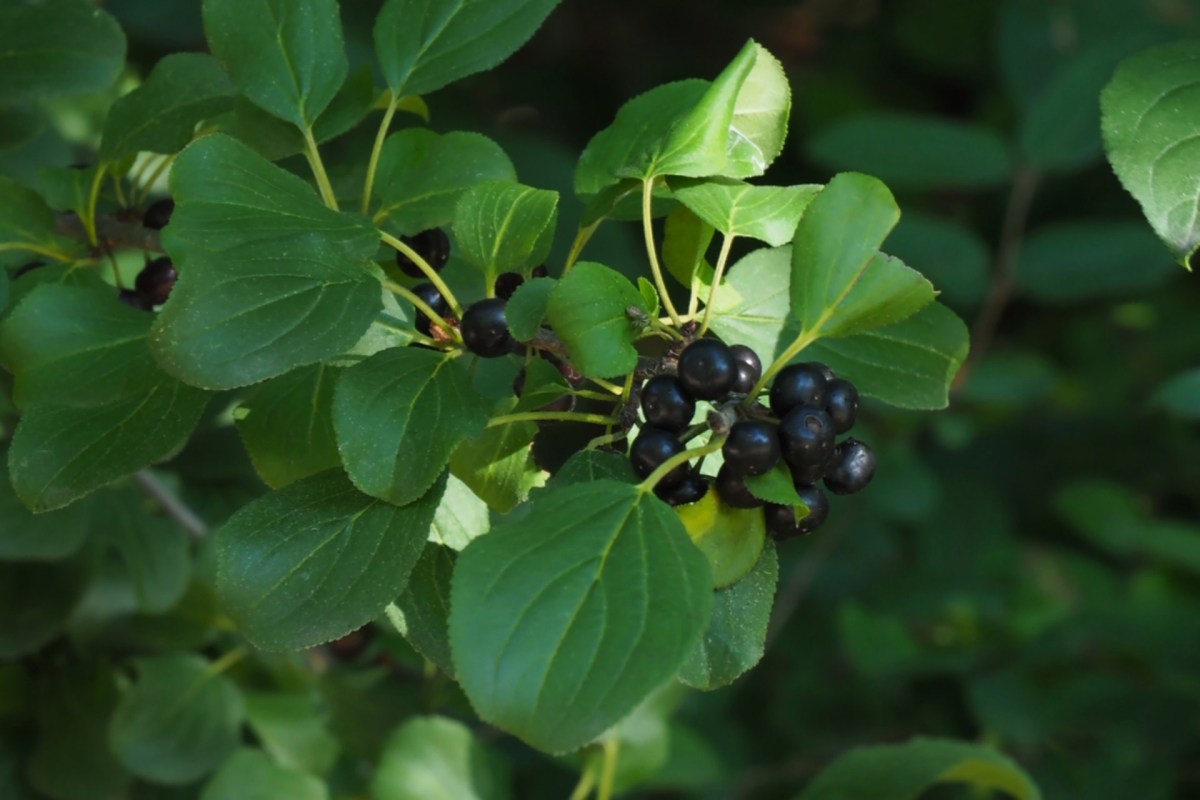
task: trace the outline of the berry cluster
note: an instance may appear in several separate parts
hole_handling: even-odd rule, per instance
[[[715,339],[698,339],[680,353],[676,375],[659,374],[649,379],[641,389],[641,406],[645,424],[630,449],[630,459],[636,473],[643,478],[686,448],[680,438],[691,423],[698,399],[726,405],[737,413],[722,447],[724,463],[713,480],[701,474],[698,468],[683,462],[658,482],[655,493],[674,506],[695,502],[705,496],[711,482],[722,502],[734,508],[765,508],[766,527],[777,540],[807,534],[819,527],[828,516],[828,499],[818,484],[837,494],[857,493],[869,483],[875,471],[875,455],[865,443],[850,437],[838,443],[835,436],[849,432],[856,420],[860,396],[854,386],[824,365],[815,362],[790,365],[778,373],[769,392],[770,410],[759,406],[744,408],[740,403],[762,376],[762,364],[754,352],[743,345],[728,346]],[[797,522],[793,506],[767,503],[750,492],[744,479],[771,471],[782,461],[787,464],[797,493],[809,508],[809,514]]]
[[[165,256],[148,261],[135,278],[134,287],[119,290],[118,299],[125,304],[138,309],[150,311],[155,307],[166,302],[178,278],[178,274],[171,259]]]

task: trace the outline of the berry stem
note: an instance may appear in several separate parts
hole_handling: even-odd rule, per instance
[[[154,185],[166,170],[171,166],[177,154],[163,157],[143,183],[137,196],[137,205],[141,205],[145,203]]]
[[[702,457],[721,449],[725,441],[725,437],[715,437],[706,444],[696,448],[688,449],[669,458],[655,469],[638,487],[639,492],[643,494],[651,492],[660,481],[664,477],[681,464],[685,463],[693,459]]]
[[[706,301],[703,319],[697,337],[703,337],[709,327],[714,300],[725,270],[733,242],[736,236],[731,234],[724,234],[721,247],[715,267],[712,281]]]
[[[448,286],[440,276],[419,253],[400,239],[380,230],[381,240],[406,256],[423,272],[425,276],[437,289],[450,306],[456,317],[462,318],[462,307]]]
[[[616,395],[623,395],[624,391],[622,387],[600,378],[589,378],[592,382],[601,387]]]
[[[88,239],[88,243],[94,247],[99,243],[96,231],[96,210],[103,180],[108,166],[102,163],[98,168],[92,182],[87,205],[82,221]]]
[[[74,260],[71,255],[55,249],[45,247],[31,243],[21,242],[8,242],[0,244],[0,252],[17,251],[28,252],[54,259],[61,262],[69,263]]]
[[[566,275],[574,265],[588,242],[603,221],[603,217],[590,224],[579,228],[566,259],[562,275]]]
[[[600,780],[596,796],[598,800],[611,800],[614,789],[617,766],[619,758],[620,746],[619,740],[615,738],[605,739],[602,745],[603,749],[603,759]]]
[[[584,800],[591,795],[592,790],[596,782],[595,761],[588,761],[585,766],[578,782],[568,799],[569,800]]]
[[[422,334],[416,330],[393,324],[385,320],[377,319],[373,324],[385,329],[401,333],[409,337],[414,341],[418,343],[433,347],[442,347],[444,344]]]
[[[583,449],[591,450],[626,439],[629,433],[622,431],[616,431],[595,438],[588,442]]]
[[[313,172],[324,203],[332,210],[339,210],[337,201],[324,166],[311,126],[306,126],[303,131],[306,145],[305,155]]]
[[[178,524],[194,539],[198,540],[207,535],[209,529],[206,523],[188,506],[150,471],[142,470],[133,475],[133,481],[161,508],[164,513]]]
[[[457,340],[461,338],[456,329],[449,325],[447,321],[412,291],[392,281],[385,280],[382,285],[388,290],[412,303],[418,310],[429,318],[431,322],[454,336]]]
[[[683,324],[667,289],[657,254],[652,224],[652,206],[654,179],[645,179],[643,183],[643,226],[644,236],[647,253],[654,279],[664,307],[668,313],[672,323],[675,327],[679,327]]]
[[[213,678],[225,672],[248,655],[249,651],[246,646],[240,646],[226,653],[216,660],[210,663],[205,672],[205,678]]]
[[[113,183],[116,197],[120,207],[127,208],[129,205],[126,199],[124,190],[122,184],[122,178],[114,173],[111,176]]]
[[[600,414],[577,412],[521,412],[493,417],[485,426],[489,428],[521,422],[556,421],[576,422],[607,426],[620,422],[617,418]]]
[[[364,185],[361,206],[361,210],[363,214],[369,213],[371,194],[381,152],[384,143],[393,118],[401,99],[392,96],[385,111],[376,135],[368,164]]]

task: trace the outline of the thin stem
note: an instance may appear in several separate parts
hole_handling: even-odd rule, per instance
[[[656,485],[669,473],[677,467],[693,459],[702,457],[721,449],[726,437],[717,437],[701,447],[688,449],[670,458],[653,471],[638,487],[640,493],[644,494],[653,490]]]
[[[170,156],[164,156],[144,183],[138,196],[137,204],[141,205],[147,200],[154,185],[165,171],[170,167],[176,156],[172,155]]]
[[[400,608],[393,602],[385,606],[385,614],[388,620],[399,634],[403,635],[407,635],[404,615]]]
[[[389,330],[404,334],[419,343],[434,347],[439,347],[444,344],[413,329],[391,323],[385,320],[381,320],[377,319],[373,324],[383,328]]]
[[[617,431],[602,435],[591,440],[584,447],[585,450],[593,450],[608,444],[611,444],[624,439],[628,437],[628,433],[623,431]]]
[[[597,796],[597,800],[611,800],[613,794],[617,767],[619,756],[620,744],[618,739],[613,738],[603,741],[603,758],[602,769]]]
[[[74,260],[70,255],[56,249],[41,246],[30,243],[18,242],[9,242],[0,244],[0,252],[15,251],[23,251],[32,253],[68,263]]]
[[[603,221],[603,217],[588,225],[579,229],[568,253],[562,274],[566,275],[574,265],[588,242]]]
[[[415,263],[425,276],[437,289],[451,307],[457,317],[462,317],[462,307],[448,286],[440,276],[419,253],[401,240],[385,232],[379,231],[381,240],[402,253]]]
[[[664,334],[668,338],[678,341],[683,341],[685,338],[682,333],[657,319],[649,319],[649,325],[650,329],[656,332]]]
[[[112,177],[116,196],[118,202],[123,209],[128,207],[122,185],[121,177],[114,173],[110,176]]]
[[[699,265],[695,268],[691,282],[687,311],[687,317],[693,317],[697,314],[699,306],[699,295],[702,284],[699,278]]]
[[[733,242],[736,236],[731,234],[724,234],[709,293],[706,301],[703,320],[697,335],[702,337],[708,329],[716,293],[724,274]]]
[[[215,677],[225,672],[248,655],[248,648],[244,646],[240,646],[231,650],[216,660],[209,664],[205,672],[206,677],[210,678]]]
[[[599,425],[610,425],[620,421],[619,419],[600,414],[577,412],[540,412],[534,411],[502,415],[492,418],[485,427],[490,428],[502,425],[523,422],[555,421],[578,422]]]
[[[614,402],[613,394],[580,389],[572,389],[570,394],[576,397],[584,399],[588,399],[606,402]]]
[[[657,253],[652,226],[652,213],[653,179],[645,179],[643,183],[643,229],[647,254],[657,289],[661,297],[662,302],[670,317],[672,324],[676,327],[680,327],[682,323],[680,316],[673,303],[666,286]]]
[[[318,146],[310,126],[306,126],[303,131],[306,147],[305,155],[314,174],[320,193],[325,204],[332,210],[338,210],[338,204],[320,155]]]
[[[368,164],[362,199],[361,208],[363,214],[369,213],[371,195],[376,172],[381,151],[387,135],[390,125],[399,103],[399,98],[393,96],[386,109],[377,132]]]
[[[97,170],[93,180],[84,216],[82,221],[88,237],[88,243],[94,247],[99,243],[96,233],[96,210],[103,179],[106,173],[107,167],[102,164]]]
[[[449,325],[447,321],[415,293],[403,286],[392,281],[386,280],[381,283],[389,291],[407,300],[430,319],[432,323],[446,331],[456,335],[456,329]]]
[[[590,381],[616,395],[622,395],[624,391],[622,387],[603,379],[597,378],[589,378]]]
[[[585,800],[590,794],[596,782],[596,778],[594,765],[595,761],[589,761],[585,766],[578,783],[567,800]]]
[[[194,539],[198,540],[207,535],[209,529],[206,523],[180,498],[169,489],[158,477],[148,470],[141,470],[133,475],[134,482],[153,500],[157,503],[164,513],[178,524]]]

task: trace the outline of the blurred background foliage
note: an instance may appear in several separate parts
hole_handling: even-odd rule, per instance
[[[500,68],[429,97],[434,130],[476,129],[508,148],[524,182],[569,193],[576,155],[625,100],[665,81],[715,74],[751,36],[782,59],[793,81],[794,105],[789,149],[766,177],[774,184],[822,182],[839,169],[872,173],[893,187],[905,216],[885,248],[932,278],[946,302],[973,325],[973,352],[945,413],[906,413],[872,405],[864,421],[880,450],[880,474],[863,502],[846,503],[813,538],[780,549],[780,585],[765,660],[730,688],[707,694],[671,690],[654,701],[676,712],[669,723],[650,711],[630,722],[622,776],[637,798],[788,798],[846,748],[921,734],[986,742],[1018,759],[1051,800],[1182,800],[1200,795],[1200,372],[1200,283],[1173,263],[1103,159],[1097,97],[1120,59],[1150,44],[1197,35],[1200,3],[1189,0],[566,0],[531,44]],[[108,665],[133,655],[196,648],[213,655],[229,642],[211,593],[211,548],[202,542],[195,560],[136,549],[143,536],[118,532],[89,556],[87,581],[46,552],[37,567],[0,562],[0,606],[15,607],[27,591],[55,587],[69,631],[25,660],[34,670],[0,662],[0,721],[31,703],[62,705],[5,736],[18,747],[0,760],[0,785],[30,787],[16,762],[29,758],[38,793],[70,778],[45,742],[61,736],[86,753],[88,709],[112,709],[117,681]],[[362,789],[360,760],[376,759],[395,726],[413,713],[434,711],[472,721],[465,699],[383,624],[328,649],[289,656],[252,656],[236,668],[245,687],[250,728],[268,752],[329,764],[332,786],[350,796]],[[203,48],[198,0],[111,0],[102,4],[126,27],[135,74],[101,97],[47,101],[52,125],[10,115],[0,140],[0,171],[28,181],[39,167],[90,160],[107,104],[166,52]],[[220,404],[164,477],[213,525],[262,489]],[[574,770],[484,730],[521,798],[564,798],[575,781]],[[643,269],[636,230],[604,225],[588,256],[627,270]],[[374,0],[350,0],[342,4],[352,65],[369,62]],[[359,170],[375,126],[368,124],[332,143],[327,162]],[[136,517],[148,504],[130,489],[101,494],[115,516]],[[193,797],[194,789],[152,790],[135,787],[135,797]],[[559,235],[569,239],[580,209],[566,201]],[[966,797],[945,786],[922,798]]]

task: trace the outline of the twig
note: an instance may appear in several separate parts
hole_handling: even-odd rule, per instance
[[[164,252],[159,231],[145,228],[138,222],[127,222],[108,215],[98,215],[96,219],[97,238],[109,251],[124,247],[142,249],[154,252]],[[73,213],[58,214],[55,225],[55,232],[59,235],[88,242],[88,235],[81,219]]]
[[[208,534],[208,526],[202,519],[151,472],[147,470],[141,470],[133,475],[133,479],[144,492],[160,506],[164,513],[180,525],[193,539],[199,540]]]

